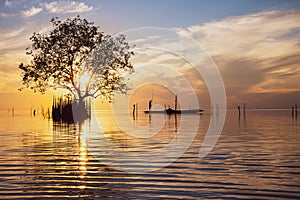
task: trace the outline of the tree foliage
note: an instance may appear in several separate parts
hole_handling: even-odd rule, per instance
[[[104,97],[110,100],[114,90],[117,90],[124,93],[127,88],[126,84],[121,75],[125,72],[133,73],[133,66],[129,61],[133,54],[128,43],[125,39],[125,35],[120,35],[115,37],[99,32],[99,28],[92,23],[78,16],[72,19],[68,19],[63,22],[54,17],[51,21],[54,28],[47,34],[33,33],[31,38],[32,44],[27,50],[27,54],[33,57],[30,64],[26,65],[22,63],[18,66],[22,71],[23,84],[27,87],[39,92],[45,93],[47,89],[52,88],[56,89],[61,88],[66,89],[72,93],[77,100],[81,101],[87,97]]]

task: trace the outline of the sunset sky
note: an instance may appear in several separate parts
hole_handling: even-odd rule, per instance
[[[252,108],[291,108],[294,103],[300,103],[300,1],[272,0],[258,1],[254,0],[232,0],[224,1],[220,0],[206,1],[191,0],[187,1],[170,0],[158,1],[120,0],[108,1],[53,1],[1,0],[0,7],[0,97],[1,101],[0,109],[7,109],[13,107],[17,109],[25,109],[42,105],[50,105],[54,91],[50,91],[45,95],[35,94],[28,89],[21,92],[17,90],[22,86],[19,67],[20,62],[29,63],[30,57],[25,54],[25,50],[30,44],[30,36],[35,32],[47,33],[51,28],[50,19],[56,16],[63,20],[78,15],[95,23],[105,34],[116,34],[123,32],[127,35],[130,43],[137,45],[136,56],[132,61],[137,68],[137,74],[132,79],[132,87],[139,90],[130,92],[135,99],[130,101],[141,104],[151,97],[153,93],[157,103],[168,104],[166,99],[173,98],[169,90],[162,88],[175,87],[179,97],[188,103],[184,107],[195,106],[189,99],[191,91],[199,98],[200,107],[210,108],[210,97],[202,73],[198,74],[193,67],[202,66],[209,68],[214,63],[222,76],[226,92],[228,107],[234,107],[245,102]],[[133,82],[139,78],[149,85],[160,83],[159,87],[145,87],[141,90],[140,83]],[[98,109],[107,108],[107,102],[102,105],[100,101],[95,104]],[[204,55],[199,56],[195,54],[195,48],[199,48]],[[192,60],[197,60],[194,64],[184,59],[188,56]],[[193,43],[185,43],[183,37],[189,38]],[[183,83],[186,79],[191,86],[192,90]],[[213,63],[207,64],[208,59],[212,59]],[[158,27],[149,29],[143,27]],[[181,81],[180,76],[185,77]]]

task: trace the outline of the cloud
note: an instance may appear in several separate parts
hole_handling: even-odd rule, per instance
[[[183,33],[188,35],[194,38],[206,47],[209,52],[214,55],[223,54],[254,56],[259,56],[260,58],[271,57],[278,55],[281,55],[288,50],[295,47],[295,37],[299,36],[299,32],[295,32],[295,30],[300,29],[300,25],[298,22],[300,15],[300,11],[270,11],[268,12],[264,12],[243,16],[234,17],[218,21],[207,23],[202,25],[192,26],[186,29],[178,29]],[[287,34],[292,32],[295,34]],[[281,37],[286,36],[284,39]]]
[[[4,17],[2,18],[8,17],[8,13],[1,12],[0,15],[0,17]]]
[[[25,27],[22,27],[15,30],[5,31],[0,31],[1,34],[0,41],[3,41],[5,39],[18,36],[25,30]]]
[[[228,18],[199,25],[192,26],[185,29],[183,28],[175,29],[179,32],[193,38],[203,46],[216,63],[222,74],[226,87],[228,98],[232,104],[239,103],[241,100],[254,101],[257,107],[263,101],[267,101],[278,96],[278,92],[284,94],[288,92],[293,92],[300,91],[299,85],[300,75],[300,50],[299,46],[300,30],[300,26],[299,22],[300,14],[299,10],[290,11],[286,10],[274,10],[247,15]],[[259,94],[265,94],[260,96]]]
[[[6,8],[7,7],[13,7],[13,2],[8,0],[6,0],[4,4]]]
[[[4,29],[0,30],[0,47],[1,45],[0,54],[0,72],[4,72],[8,74],[12,74],[19,73],[18,68],[19,63],[23,62],[28,63],[31,57],[25,54],[27,48],[30,44],[30,37],[34,31],[47,31],[48,27],[41,24],[37,25],[29,24],[25,23],[23,26],[12,29]]]
[[[28,30],[26,30],[26,26],[22,26],[22,27],[14,29],[1,30],[0,33],[0,44],[1,48],[0,53],[0,64],[2,60],[5,64],[5,62],[9,62],[9,60],[5,60],[1,58],[5,57],[8,54],[14,54],[12,53],[16,50],[25,50],[27,43],[27,39],[29,43],[29,39],[30,35]]]
[[[53,1],[55,2],[48,3],[44,3],[45,8],[51,13],[80,13],[90,11],[94,8],[91,6],[89,6],[82,2],[68,1]]]
[[[32,7],[29,9],[25,11],[22,11],[22,16],[25,18],[31,17],[36,15],[42,11],[43,9],[44,8],[36,7],[32,6],[34,7]]]
[[[11,13],[0,12],[0,17],[3,18],[12,17],[16,15],[12,13]]]

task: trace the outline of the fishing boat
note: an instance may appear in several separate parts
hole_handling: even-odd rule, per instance
[[[163,110],[151,110],[152,104],[153,99],[149,101],[149,110],[144,111],[144,113],[149,114],[153,113],[156,114],[170,114],[168,115],[175,114],[199,114],[205,110],[201,109],[191,109],[181,110],[177,110],[177,95],[175,95],[175,109],[170,108],[170,106],[167,110],[166,108]]]
[[[152,114],[152,113],[155,114],[170,114],[168,115],[175,114],[198,114],[204,111],[205,110],[200,109],[196,109],[180,110],[175,110],[171,108],[167,108],[169,109],[161,110],[152,110],[154,111],[150,110],[144,111],[144,113],[149,114],[149,113]]]
[[[171,108],[169,108],[164,111],[168,114],[197,114],[202,112],[205,110],[200,109],[196,109],[180,110],[174,110]]]

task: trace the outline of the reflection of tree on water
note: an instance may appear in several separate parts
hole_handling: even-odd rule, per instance
[[[25,154],[26,159],[25,164],[26,175],[22,181],[26,186],[26,188],[30,188],[30,192],[33,196],[42,192],[44,195],[51,196],[59,195],[63,198],[72,197],[95,198],[95,197],[108,198],[114,194],[117,196],[121,196],[121,194],[114,190],[112,185],[107,183],[103,177],[117,177],[122,175],[111,170],[90,155],[87,149],[87,139],[86,135],[90,130],[89,122],[87,121],[80,124],[57,123],[53,123],[53,129],[45,132],[46,133],[38,133],[34,136],[30,135],[24,135],[23,144],[28,150]]]

